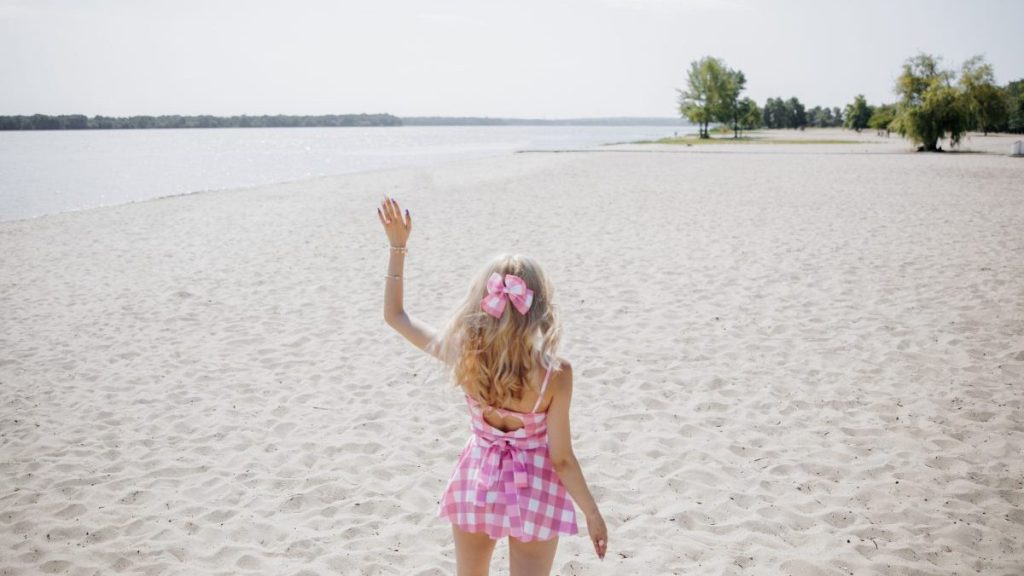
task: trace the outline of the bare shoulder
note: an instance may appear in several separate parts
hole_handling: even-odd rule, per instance
[[[552,371],[549,384],[551,388],[556,391],[571,390],[573,378],[572,365],[567,359],[559,357],[557,360],[557,368]]]

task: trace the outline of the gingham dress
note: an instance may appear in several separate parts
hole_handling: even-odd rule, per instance
[[[551,463],[548,446],[546,413],[536,411],[543,398],[551,372],[550,367],[545,376],[537,403],[531,412],[526,413],[497,408],[490,409],[522,419],[523,427],[513,431],[505,432],[490,425],[483,417],[483,407],[470,396],[466,396],[470,414],[472,434],[462,452],[442,498],[437,514],[467,532],[482,532],[495,539],[511,536],[523,541],[546,540],[562,535],[576,535],[578,531],[574,506]]]

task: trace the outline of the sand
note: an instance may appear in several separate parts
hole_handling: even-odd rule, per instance
[[[1024,567],[1024,160],[989,154],[909,154],[904,143],[720,147],[623,146],[579,153],[536,153],[171,198],[0,224],[0,576],[38,574],[449,574],[455,570],[449,528],[433,514],[468,430],[465,408],[434,362],[390,331],[381,318],[387,246],[373,210],[382,193],[396,195],[416,218],[407,265],[407,310],[439,325],[483,260],[500,251],[525,251],[544,263],[553,279],[565,329],[563,355],[575,365],[574,430],[578,455],[610,527],[609,556],[598,562],[585,537],[563,539],[554,565],[558,574],[1019,575]],[[500,544],[492,573],[507,574],[507,548]]]

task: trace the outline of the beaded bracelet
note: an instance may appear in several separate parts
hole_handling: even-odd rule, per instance
[[[407,247],[403,246],[391,246],[390,248],[392,252],[398,253],[401,254],[405,254],[408,252]]]
[[[386,277],[384,278],[391,279],[396,279],[394,280],[400,279],[403,277],[399,275],[392,275],[388,274],[384,276]]]

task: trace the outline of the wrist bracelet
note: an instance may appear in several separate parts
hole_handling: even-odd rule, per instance
[[[407,247],[403,246],[391,246],[390,248],[392,252],[401,254],[405,254],[408,252]]]
[[[386,273],[385,278],[389,279],[393,279],[397,280],[402,278],[402,276],[398,275],[393,275],[387,274]]]

